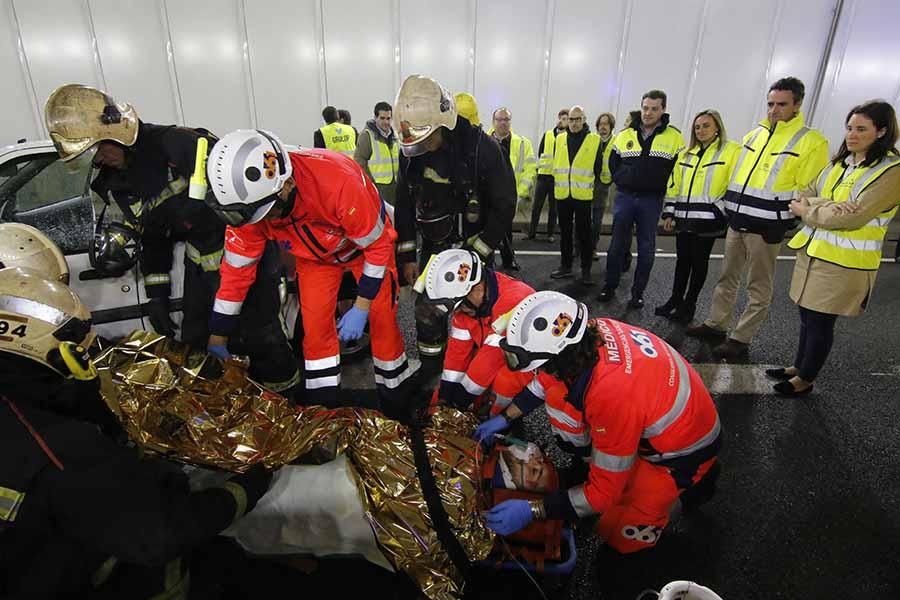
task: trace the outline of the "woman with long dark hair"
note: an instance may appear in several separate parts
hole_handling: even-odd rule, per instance
[[[894,107],[882,100],[872,100],[851,109],[847,116],[845,139],[831,163],[800,198],[791,203],[791,211],[803,221],[804,226],[788,244],[798,251],[789,296],[799,307],[801,323],[798,351],[792,366],[767,370],[768,376],[782,380],[774,385],[775,391],[788,397],[809,393],[831,349],[837,316],[858,316],[868,305],[881,259],[883,241],[889,224],[900,204],[900,157],[896,148],[898,126]]]
[[[708,109],[698,113],[693,120],[690,147],[682,153],[673,169],[662,215],[665,232],[676,231],[676,263],[672,294],[666,303],[656,308],[655,314],[683,323],[688,323],[693,319],[698,298],[707,277],[709,258],[716,238],[726,231],[727,223],[724,208],[724,196],[741,147],[727,138],[721,115],[716,110]]]

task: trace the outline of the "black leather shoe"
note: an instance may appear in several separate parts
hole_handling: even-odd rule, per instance
[[[655,316],[663,316],[661,317],[671,318],[676,310],[679,308],[679,303],[674,300],[670,298],[665,304],[658,306],[654,311]]]
[[[787,373],[785,368],[771,368],[765,370],[765,374],[770,378],[783,381],[791,378],[793,375]]]
[[[642,309],[644,306],[644,301],[642,297],[637,297],[633,296],[628,303],[628,307],[634,309]]]
[[[773,388],[778,395],[788,397],[797,397],[809,394],[813,389],[813,385],[811,384],[807,387],[801,390],[796,390],[793,385],[788,379],[784,381],[781,381],[773,385]]]
[[[560,267],[560,268],[554,271],[550,274],[551,279],[559,279],[573,277],[573,273],[571,268]]]
[[[596,299],[601,302],[607,302],[613,299],[615,294],[615,289],[610,287],[604,287]]]

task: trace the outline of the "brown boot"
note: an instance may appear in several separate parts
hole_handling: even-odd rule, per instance
[[[704,323],[701,324],[690,326],[685,329],[686,336],[708,339],[724,339],[726,336],[726,332],[709,326]]]

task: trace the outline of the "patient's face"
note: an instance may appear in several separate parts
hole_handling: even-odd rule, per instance
[[[548,491],[550,487],[551,470],[546,467],[546,460],[538,447],[530,443],[528,449],[513,446],[501,449],[501,455],[508,468],[516,489],[534,491]]]

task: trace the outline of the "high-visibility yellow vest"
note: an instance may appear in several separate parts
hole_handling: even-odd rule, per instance
[[[396,179],[399,167],[399,143],[395,143],[389,146],[380,135],[376,135],[369,129],[365,129],[366,133],[370,136],[372,153],[368,161],[368,167],[376,184],[390,184]]]
[[[699,157],[700,145],[683,152],[679,157],[671,175],[663,212],[663,218],[670,217],[683,220],[689,219],[716,220],[724,216],[724,198],[740,148],[737,143],[729,140],[716,139]]]
[[[613,149],[615,141],[615,134],[611,134],[610,138],[603,149],[602,168],[600,178],[600,182],[605,185],[610,185],[612,182],[612,176],[609,165],[609,159]],[[601,145],[603,143],[601,137]]]
[[[554,150],[555,138],[556,138],[555,129],[550,129],[545,132],[543,142],[543,151],[539,158],[537,173],[540,175],[553,175]]]
[[[863,270],[877,270],[880,265],[883,242],[889,223],[899,209],[895,207],[880,214],[858,229],[850,230],[835,230],[816,228],[805,225],[787,244],[794,249],[800,249],[806,246],[806,253],[810,256],[849,268]],[[888,170],[900,166],[900,157],[892,154],[885,157],[872,166],[855,168],[850,173],[843,163],[824,168],[816,183],[817,196],[829,199],[837,203],[855,201],[863,191]]]
[[[589,201],[593,200],[594,176],[594,166],[600,144],[600,137],[596,134],[591,132],[587,134],[578,151],[572,164],[569,164],[569,154],[567,142],[567,132],[562,132],[556,138],[553,168],[554,182],[554,198],[559,199],[565,199],[570,197],[574,199]]]
[[[521,198],[526,198],[530,196],[531,189],[533,185],[536,169],[533,146],[530,140],[511,131],[510,148],[509,158],[516,178],[517,195]],[[495,129],[491,128],[488,132],[488,135],[493,135]]]
[[[336,122],[323,126],[319,130],[322,134],[326,148],[346,155],[352,158],[356,145],[356,134],[352,127]]]

